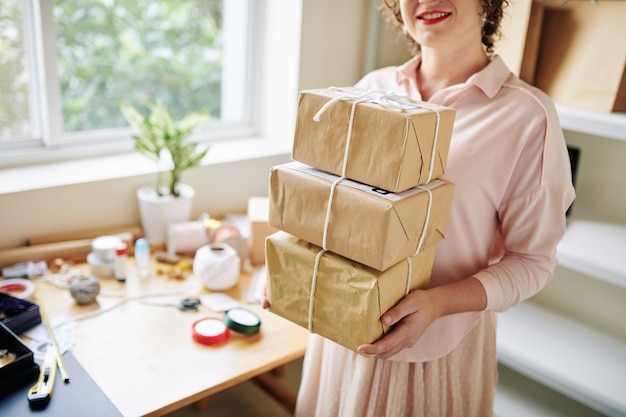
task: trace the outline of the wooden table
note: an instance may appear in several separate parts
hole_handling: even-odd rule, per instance
[[[192,340],[191,329],[194,321],[207,317],[222,318],[222,313],[215,313],[201,305],[199,312],[182,312],[175,307],[149,305],[142,302],[178,301],[186,297],[198,297],[209,292],[192,274],[181,281],[156,274],[141,283],[135,276],[133,265],[129,262],[127,284],[122,284],[111,278],[100,278],[101,291],[96,303],[86,306],[77,306],[67,289],[61,289],[46,282],[38,282],[36,293],[31,299],[44,307],[51,320],[61,316],[79,320],[75,335],[75,345],[72,350],[75,357],[121,412],[125,416],[159,416],[204,399],[213,394],[247,380],[266,376],[268,372],[302,356],[308,339],[308,331],[254,304],[250,305],[243,301],[251,279],[250,273],[242,273],[237,286],[225,292],[230,296],[241,301],[243,307],[255,312],[261,318],[261,332],[255,336],[246,336],[231,332],[229,340],[220,346],[201,345]],[[157,297],[144,298],[151,294],[170,294]],[[82,264],[81,269],[88,273],[87,267]],[[118,296],[125,295],[127,302]],[[92,317],[79,319],[93,313]]]

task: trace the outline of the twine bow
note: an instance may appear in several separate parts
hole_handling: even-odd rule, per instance
[[[422,108],[435,113],[436,117],[436,122],[430,161],[428,177],[425,183],[431,182],[435,159],[440,125],[440,113],[438,109],[424,102],[417,102],[409,101],[407,95],[383,90],[369,90],[365,92],[342,88],[330,87],[330,89],[341,93],[324,104],[313,117],[314,122],[319,122],[326,110],[340,100],[354,100],[352,104],[349,122],[341,176],[345,176],[349,152],[352,136],[352,130],[357,104],[367,102],[378,104],[393,111],[403,111]]]

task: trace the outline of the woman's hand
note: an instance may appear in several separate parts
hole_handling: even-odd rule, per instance
[[[395,306],[385,313],[381,318],[382,323],[387,326],[394,326],[392,330],[381,339],[371,344],[365,344],[358,347],[358,352],[369,355],[374,355],[378,358],[387,359],[404,349],[414,345],[430,325],[440,314],[438,309],[429,293],[430,290],[416,290],[410,293]]]
[[[387,359],[404,349],[413,346],[424,333],[430,324],[436,319],[445,315],[471,311],[480,311],[485,309],[487,305],[487,297],[483,286],[477,278],[471,277],[460,281],[426,290],[414,290],[381,317],[381,321],[388,326],[394,326],[392,330],[381,339],[371,344],[365,344],[358,347],[358,352],[369,355],[374,355],[378,358]]]
[[[268,309],[270,306],[270,304],[267,298],[266,287],[264,287],[263,291],[262,304],[262,308],[264,309]]]

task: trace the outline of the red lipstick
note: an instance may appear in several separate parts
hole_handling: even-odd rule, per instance
[[[447,19],[451,14],[450,12],[446,12],[441,10],[429,10],[418,14],[416,18],[426,25],[433,25],[441,22]]]

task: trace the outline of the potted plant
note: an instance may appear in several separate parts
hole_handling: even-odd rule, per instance
[[[142,225],[145,237],[152,244],[160,244],[165,242],[169,223],[188,221],[191,215],[192,202],[195,192],[192,187],[181,182],[181,173],[187,169],[197,166],[208,152],[208,148],[188,141],[188,137],[199,127],[209,122],[213,117],[200,111],[189,114],[177,122],[174,121],[166,105],[161,100],[154,103],[147,103],[149,114],[145,116],[127,102],[121,102],[120,108],[124,117],[136,132],[133,136],[134,142],[134,149],[143,155],[155,161],[157,168],[157,177],[155,186],[142,187],[137,191]],[[163,178],[164,170],[169,175],[165,182]]]

